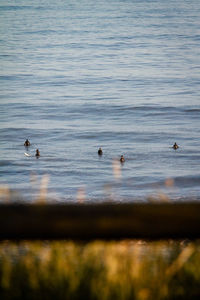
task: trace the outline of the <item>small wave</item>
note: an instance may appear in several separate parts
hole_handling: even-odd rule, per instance
[[[13,162],[9,160],[0,160],[0,167],[9,166],[13,165]]]
[[[200,176],[183,176],[185,177],[180,177],[170,178],[172,181],[172,187],[187,188],[198,186],[200,186]],[[149,183],[145,186],[156,188],[161,188],[166,187],[166,180],[162,181],[161,181],[150,183],[149,185]]]
[[[32,6],[27,6],[19,5],[15,6],[17,5],[0,5],[0,10],[4,11],[8,11],[12,10],[14,11],[19,10],[32,9]]]
[[[88,113],[96,114],[103,113],[103,114],[111,116],[112,114],[116,115],[116,113],[119,114],[129,113],[138,112],[145,112],[151,114],[155,113],[156,114],[174,113],[176,113],[181,110],[180,109],[176,107],[166,106],[148,106],[143,105],[139,106],[121,105],[115,105],[115,106],[108,104],[104,102],[103,104],[99,103],[96,100],[95,104],[83,104],[78,107],[74,108],[68,108],[68,113],[76,113],[80,112],[81,114]],[[103,101],[104,99],[100,100]]]
[[[174,178],[174,184],[179,187],[186,187],[184,188],[189,187],[200,186],[200,176],[190,176],[185,177],[180,177]]]
[[[178,109],[177,107],[167,106],[163,106],[155,105],[157,106],[147,105],[142,105],[140,106],[118,106],[117,108],[124,111],[126,110],[131,111],[131,110],[134,111],[169,111],[167,112],[172,111],[177,111]]]
[[[24,32],[24,34],[31,35],[46,35],[53,34],[57,33],[57,30],[47,29],[49,30],[42,30],[32,31],[28,31]]]
[[[184,111],[188,113],[200,113],[200,108],[196,108],[192,109],[185,109]]]

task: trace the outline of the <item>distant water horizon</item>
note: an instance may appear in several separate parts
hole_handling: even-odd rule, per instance
[[[157,199],[179,201],[186,199],[199,200],[200,192],[200,87],[200,2],[196,0],[166,0],[91,1],[54,0],[32,1],[2,0],[0,4],[0,189],[8,188],[17,197],[31,203],[43,192],[47,191],[47,197],[59,202],[90,201],[97,203],[105,200],[122,201],[147,201],[153,197]],[[23,146],[26,139],[30,140],[31,146],[27,148]],[[121,154],[126,158],[122,165],[119,161]],[[35,150],[39,149],[41,155],[37,160]],[[172,149],[175,142],[180,146],[177,150]],[[99,146],[103,151],[103,156],[98,155]]]

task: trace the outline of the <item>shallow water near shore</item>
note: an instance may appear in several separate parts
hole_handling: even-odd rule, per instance
[[[174,200],[199,199],[200,191],[200,131],[200,92],[199,88],[200,76],[199,70],[200,62],[200,4],[198,0],[156,1],[141,0],[129,1],[52,1],[4,1],[0,3],[0,173],[0,184],[20,193],[28,201],[33,201],[40,191],[42,180],[48,175],[47,196],[57,201],[77,201],[77,199],[98,202],[109,198],[115,201],[146,201],[150,196],[164,195]],[[126,160],[123,165],[114,162],[123,154]],[[30,139],[31,145],[27,150],[23,145],[26,138]],[[36,160],[35,151],[38,147],[42,156]],[[103,154],[100,158],[97,153],[99,147],[103,148]],[[180,146],[176,151],[172,147],[175,142]],[[30,156],[23,155],[26,151]]]

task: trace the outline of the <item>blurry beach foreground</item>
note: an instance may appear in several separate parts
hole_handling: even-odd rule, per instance
[[[199,299],[200,293],[200,245],[199,241],[192,242],[186,241],[166,241],[150,242],[131,240],[125,240],[118,242],[109,241],[111,242],[96,241],[85,243],[77,243],[70,241],[53,241],[17,242],[3,241],[0,245],[0,299],[88,299],[142,299]]]
[[[150,299],[199,299],[200,293],[200,242],[194,237],[198,237],[198,230],[192,234],[190,221],[182,222],[188,219],[175,218],[175,214],[181,213],[183,218],[187,218],[187,214],[195,221],[192,225],[198,228],[199,222],[190,208],[197,204],[172,204],[123,205],[91,206],[82,204],[61,206],[57,205],[12,205],[2,204],[0,210],[0,299],[38,299],[74,299],[101,300],[116,299],[124,300],[135,299],[141,300]],[[154,227],[156,223],[159,230],[164,233],[167,227],[161,225],[167,223],[173,237],[174,227],[182,226],[190,229],[191,235],[185,231],[192,239],[172,239],[166,238],[161,240],[154,233]],[[126,239],[127,235],[123,236],[127,227],[133,235],[136,228],[146,228],[146,219],[148,219],[149,224],[147,232],[154,237],[154,241],[142,239]],[[102,231],[106,239],[99,239],[83,233],[89,223],[92,228],[87,231],[95,233]],[[165,215],[159,212],[160,223],[154,216],[154,226],[152,220],[144,217],[148,208],[149,215],[157,210],[165,211]],[[113,240],[112,233],[115,238],[116,229],[122,233],[121,238]],[[60,228],[65,232],[66,236],[59,236]],[[186,215],[180,211],[179,206],[184,208]],[[172,222],[165,222],[167,214]],[[168,213],[171,207],[174,211],[174,215]],[[177,226],[172,225],[176,219]],[[88,209],[90,213],[90,219],[87,214]],[[45,238],[51,236],[51,241]],[[54,235],[49,234],[49,229]],[[133,217],[130,224],[130,216]],[[196,214],[198,218],[198,208]],[[83,240],[79,241],[80,236]]]
[[[189,300],[200,299],[200,242],[198,238],[199,226],[198,203],[166,203],[124,204],[78,204],[53,205],[40,201],[34,204],[12,203],[0,203],[0,299],[25,299],[32,300],[59,299],[116,300],[134,300],[185,299]],[[182,238],[185,234],[193,239]],[[61,230],[62,228],[63,234],[59,235]],[[144,239],[139,239],[140,235]],[[117,237],[114,242],[113,238]],[[147,237],[148,241],[143,237]]]

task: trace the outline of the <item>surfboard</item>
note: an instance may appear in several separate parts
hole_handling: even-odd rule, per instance
[[[30,157],[31,155],[25,152],[24,154],[25,156]]]

